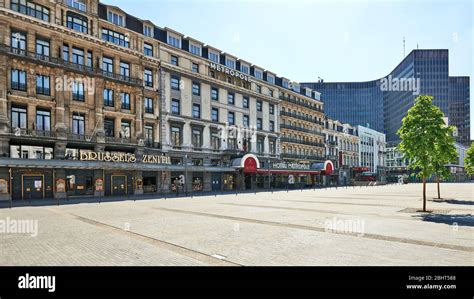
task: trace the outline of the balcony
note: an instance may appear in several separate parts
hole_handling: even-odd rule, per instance
[[[326,146],[322,143],[314,142],[302,140],[300,140],[292,138],[282,137],[281,140],[281,142],[292,143],[300,144],[304,145],[320,147],[324,148]]]
[[[36,62],[41,62],[46,64],[50,66],[58,67],[59,66],[74,72],[79,72],[87,75],[94,76],[100,76],[117,81],[128,84],[138,86],[143,86],[143,80],[140,79],[104,71],[102,69],[91,66],[80,64],[78,64],[63,60],[62,58],[58,58],[35,53],[20,49],[15,48],[2,44],[0,47],[0,52],[9,54],[16,57],[23,58]]]
[[[318,108],[314,106],[307,103],[302,102],[295,100],[295,99],[283,96],[280,96],[279,98],[284,101],[298,105],[312,110],[315,111],[322,113],[324,113],[324,110],[320,108]]]
[[[67,136],[68,140],[84,142],[96,142],[96,138],[97,137],[88,135],[73,133],[68,133]]]
[[[122,137],[106,136],[105,139],[106,143],[123,144],[128,144],[132,145],[133,144],[137,144],[137,140],[134,138],[128,137]]]
[[[159,149],[161,149],[161,143],[157,142],[149,141],[145,141],[144,146],[148,148]]]
[[[19,137],[35,137],[52,138],[56,137],[55,132],[51,131],[36,130],[24,128],[11,128],[11,133],[16,136]]]
[[[285,111],[281,111],[280,114],[282,116],[286,116],[302,120],[314,123],[322,126],[325,124],[321,121],[318,121],[316,118],[308,117],[301,115],[295,114],[297,113],[292,113]]]
[[[309,129],[299,127],[291,125],[283,124],[281,124],[280,127],[280,129],[286,129],[298,131],[303,132],[320,136],[325,137],[325,135],[324,133]]]
[[[320,161],[324,161],[325,159],[325,157],[324,156],[314,155],[301,155],[284,153],[279,156],[283,159],[296,159],[303,160]]]

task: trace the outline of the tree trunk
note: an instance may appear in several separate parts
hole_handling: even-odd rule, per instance
[[[423,184],[423,212],[426,212],[426,179],[424,176],[422,180]]]
[[[438,175],[437,177],[437,185],[438,195],[438,199],[441,199],[440,192],[440,179]]]

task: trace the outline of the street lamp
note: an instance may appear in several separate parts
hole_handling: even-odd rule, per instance
[[[185,173],[184,186],[186,198],[188,195],[187,184],[188,172],[187,168],[188,160],[188,156],[187,153],[184,157],[185,171]]]

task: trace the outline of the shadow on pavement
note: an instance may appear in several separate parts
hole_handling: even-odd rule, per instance
[[[438,203],[446,203],[450,204],[465,205],[474,205],[474,201],[463,200],[451,199],[433,199],[433,202]]]
[[[418,215],[413,217],[417,217],[422,219],[421,220],[429,222],[452,225],[456,222],[458,226],[467,226],[474,227],[474,218],[472,215],[468,214],[451,215],[433,214],[425,214],[423,215]]]

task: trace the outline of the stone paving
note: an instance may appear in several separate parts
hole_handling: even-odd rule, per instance
[[[474,184],[442,184],[442,200],[434,200],[437,185],[428,184],[428,208],[435,213],[425,214],[417,211],[422,207],[420,184],[364,187],[266,193],[159,199],[83,203],[53,206],[37,206],[0,209],[0,220],[38,220],[39,233],[36,237],[24,234],[0,233],[0,265],[53,265],[57,266],[94,265],[183,265],[200,266],[313,265],[317,266],[336,265],[372,266],[385,265],[401,266],[408,265],[474,265]]]

